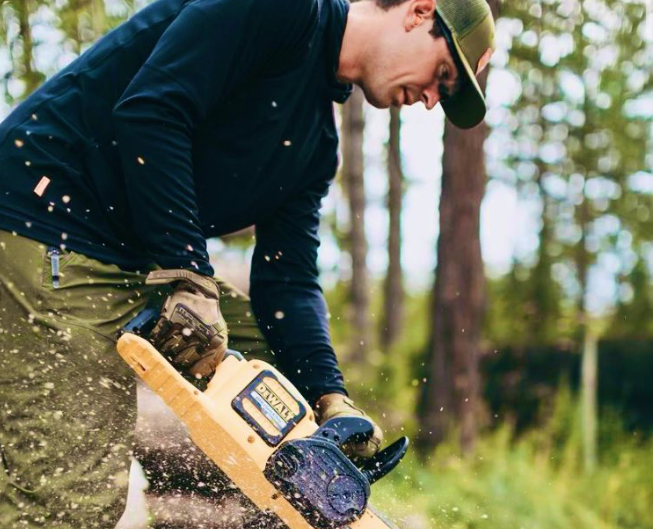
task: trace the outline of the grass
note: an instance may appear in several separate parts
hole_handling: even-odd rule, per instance
[[[591,475],[583,471],[576,405],[569,393],[562,390],[554,412],[544,426],[516,440],[510,428],[505,426],[480,437],[475,455],[469,458],[460,457],[454,443],[443,444],[425,463],[411,456],[393,473],[375,486],[373,500],[403,528],[422,529],[653,529],[653,441],[640,439],[623,431],[616,416],[605,420],[601,428],[601,462]]]

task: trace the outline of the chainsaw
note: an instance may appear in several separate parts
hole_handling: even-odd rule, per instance
[[[370,505],[371,485],[396,467],[407,451],[409,442],[405,436],[364,462],[350,460],[342,451],[345,444],[369,440],[373,432],[372,422],[360,417],[333,418],[318,427],[313,411],[297,389],[273,366],[258,360],[247,360],[238,352],[229,350],[203,391],[184,377],[144,338],[158,317],[158,310],[146,309],[127,325],[117,343],[118,352],[150,389],[160,396],[186,426],[192,440],[248,499],[266,520],[265,527],[284,529],[395,529],[398,528]]]

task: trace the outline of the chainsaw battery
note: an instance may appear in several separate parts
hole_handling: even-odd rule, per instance
[[[269,446],[277,446],[306,414],[306,408],[302,402],[295,398],[287,391],[274,373],[269,370],[264,370],[253,379],[248,385],[232,402],[232,406],[250,425]]]

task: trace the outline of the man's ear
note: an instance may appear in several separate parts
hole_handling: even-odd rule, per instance
[[[404,23],[406,31],[410,31],[428,21],[432,21],[434,16],[435,9],[437,4],[437,0],[409,0],[407,3],[407,9],[405,15],[405,19]]]

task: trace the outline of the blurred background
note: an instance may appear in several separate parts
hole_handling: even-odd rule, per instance
[[[447,123],[440,108],[428,113],[422,106],[381,111],[367,106],[358,90],[337,113],[341,130],[341,169],[324,204],[320,263],[334,341],[352,396],[382,424],[389,439],[408,433],[414,441],[412,454],[397,471],[376,486],[375,499],[401,525],[417,529],[433,527],[459,529],[653,528],[653,87],[653,2],[649,0],[488,0],[497,15],[498,49],[484,75],[489,108],[486,124],[464,132]],[[146,0],[0,0],[0,69],[2,97],[0,117],[109,30],[145,4]],[[218,501],[204,512],[197,503],[197,472],[178,464],[179,480],[173,484],[155,481],[150,470],[151,527],[238,527],[238,513]],[[247,291],[253,230],[209,243],[216,271]],[[147,523],[142,511],[124,516],[125,528]],[[161,441],[151,430],[140,438],[145,445]],[[161,499],[188,501],[186,511]],[[175,441],[164,451],[173,452],[184,443]],[[188,526],[188,511],[199,518]]]

